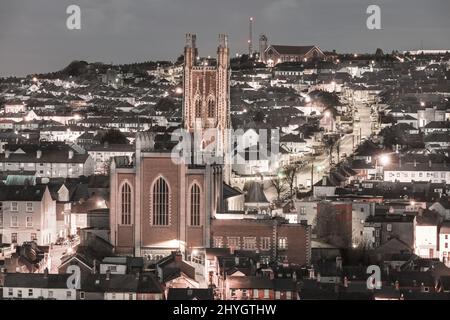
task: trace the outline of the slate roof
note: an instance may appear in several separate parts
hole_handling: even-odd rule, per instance
[[[107,280],[108,275],[104,274],[89,274],[81,284],[82,290],[88,292],[119,292],[142,293],[154,293],[156,294],[163,293],[163,289],[153,273],[144,273],[140,274],[110,274]]]
[[[67,288],[67,279],[71,274],[47,274],[46,276],[42,273],[8,273],[5,277],[4,283],[4,287],[29,288]]]
[[[214,300],[213,288],[202,289],[196,288],[169,288],[167,299],[168,300]]]
[[[41,201],[47,187],[45,185],[25,186],[14,186],[0,185],[0,201]]]

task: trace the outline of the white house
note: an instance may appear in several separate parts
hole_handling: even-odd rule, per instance
[[[423,258],[439,258],[439,249],[438,245],[439,237],[439,225],[442,220],[438,213],[433,211],[425,210],[419,210],[414,223],[415,232],[414,243],[414,248],[415,254]]]
[[[57,237],[56,222],[56,203],[52,198],[47,186],[43,185],[27,186],[12,186],[2,185],[0,188],[0,228],[1,242],[6,243],[15,243],[20,245],[24,242],[34,241],[39,245],[47,245],[55,241]]]
[[[38,273],[9,273],[5,275],[3,290],[3,299],[14,299],[35,300],[39,299],[58,300],[76,300],[76,289],[69,289],[67,286],[67,280],[70,275],[68,274],[49,274],[46,271],[44,274]]]

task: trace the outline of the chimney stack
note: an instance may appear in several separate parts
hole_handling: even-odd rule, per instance
[[[106,273],[106,280],[110,280],[111,275],[111,271],[109,270],[107,270]]]
[[[68,155],[68,159],[71,159],[69,160],[73,159],[74,153],[75,152],[71,149],[70,151],[69,149]]]
[[[44,269],[44,279],[47,279],[48,277],[49,271],[47,267]]]
[[[175,262],[182,262],[182,255],[180,251],[176,251],[175,253],[174,251],[174,258]]]
[[[42,157],[42,151],[41,150],[37,150],[36,154],[36,158],[39,159]]]
[[[5,150],[5,158],[9,158],[10,156],[10,150]]]

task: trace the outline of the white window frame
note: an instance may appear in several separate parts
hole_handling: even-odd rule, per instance
[[[31,216],[27,216],[26,219],[26,227],[28,228],[32,228],[33,226],[33,217]]]
[[[18,227],[18,216],[16,215],[12,215],[11,217],[10,226],[13,227]]]
[[[32,212],[34,211],[33,204],[32,202],[27,202],[26,205],[26,212]]]
[[[18,212],[18,202],[11,202],[11,212]]]

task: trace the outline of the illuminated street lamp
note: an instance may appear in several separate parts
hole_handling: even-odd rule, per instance
[[[336,81],[332,81],[331,84],[333,87],[333,92],[336,91]]]
[[[178,94],[182,94],[183,93],[183,89],[181,87],[177,87],[175,90],[175,93]]]
[[[378,160],[383,168],[390,163],[390,159],[388,155],[387,154],[383,154],[377,157],[376,156],[375,171],[375,177],[377,180],[378,176]]]
[[[305,98],[305,102],[308,103],[312,102],[311,101],[311,100],[310,96],[306,96]]]
[[[379,157],[380,158],[380,162],[382,166],[385,166],[389,164],[390,163],[390,159],[388,155],[384,154]]]

